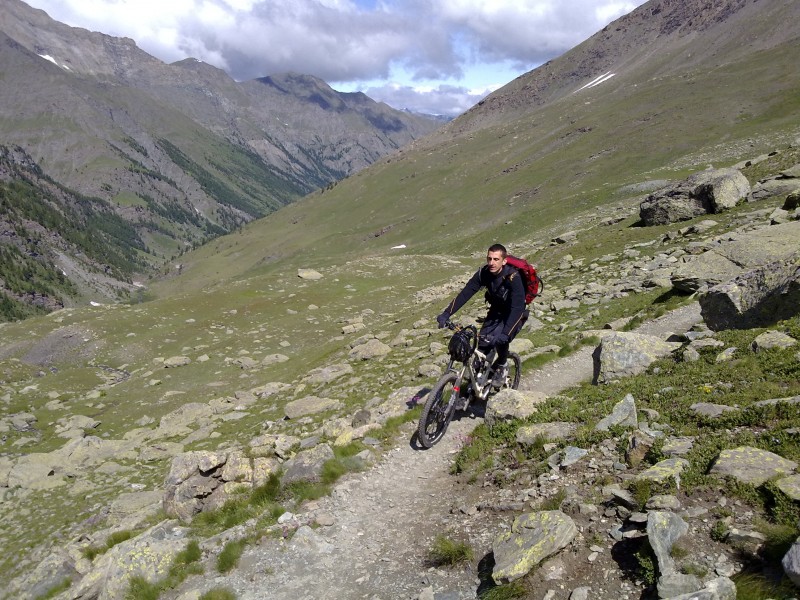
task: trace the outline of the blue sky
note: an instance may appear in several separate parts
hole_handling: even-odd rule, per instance
[[[45,10],[52,18],[70,25],[134,39],[141,48],[167,63],[191,57],[216,65],[238,81],[290,71],[317,76],[339,91],[361,91],[396,108],[453,116],[468,109],[491,91],[577,45],[610,22],[642,4],[643,0],[24,0],[32,6]]]

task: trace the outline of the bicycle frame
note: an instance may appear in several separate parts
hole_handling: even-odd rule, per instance
[[[491,362],[488,358],[494,354],[494,348],[487,355],[476,347],[468,358],[466,362],[462,363],[460,368],[455,368],[457,361],[451,359],[445,372],[450,371],[455,372],[457,376],[454,386],[454,390],[460,393],[461,389],[464,384],[468,385],[473,397],[482,401],[486,400],[492,388],[490,384]],[[478,365],[477,372],[473,365]]]

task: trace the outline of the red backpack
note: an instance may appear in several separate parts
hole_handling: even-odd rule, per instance
[[[544,285],[534,266],[529,263],[523,258],[515,257],[511,255],[507,255],[506,260],[507,264],[517,269],[522,279],[526,294],[525,299],[526,305],[531,303],[544,289]]]

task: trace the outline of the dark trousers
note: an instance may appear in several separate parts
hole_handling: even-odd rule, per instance
[[[479,348],[483,353],[488,353],[493,346],[496,348],[496,356],[492,366],[502,365],[507,362],[510,341],[512,341],[523,327],[529,316],[529,310],[526,309],[517,326],[509,333],[509,343],[494,345],[492,339],[503,332],[505,325],[505,321],[489,313],[480,330],[479,335]]]

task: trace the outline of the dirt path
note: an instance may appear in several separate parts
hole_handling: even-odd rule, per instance
[[[431,450],[423,451],[413,446],[409,439],[388,453],[378,465],[339,484],[332,495],[305,509],[316,514],[320,522],[332,524],[314,529],[303,527],[288,541],[269,540],[247,549],[235,571],[212,582],[207,577],[194,583],[197,589],[204,590],[214,586],[227,586],[234,590],[238,599],[315,600],[322,598],[408,599],[425,598],[475,598],[479,582],[477,574],[458,569],[436,569],[426,564],[429,547],[438,534],[469,541],[476,553],[476,561],[490,551],[492,539],[504,523],[510,523],[510,517],[494,511],[483,511],[469,518],[458,509],[475,504],[473,499],[464,498],[465,488],[453,477],[448,475],[453,455],[480,420],[466,417],[453,422],[445,438]],[[523,378],[523,388],[536,388],[554,394],[592,376],[592,349],[588,347],[572,355],[549,364]],[[701,319],[696,302],[643,326],[637,331],[666,337],[669,332],[684,332]],[[466,493],[480,493],[476,486]]]

